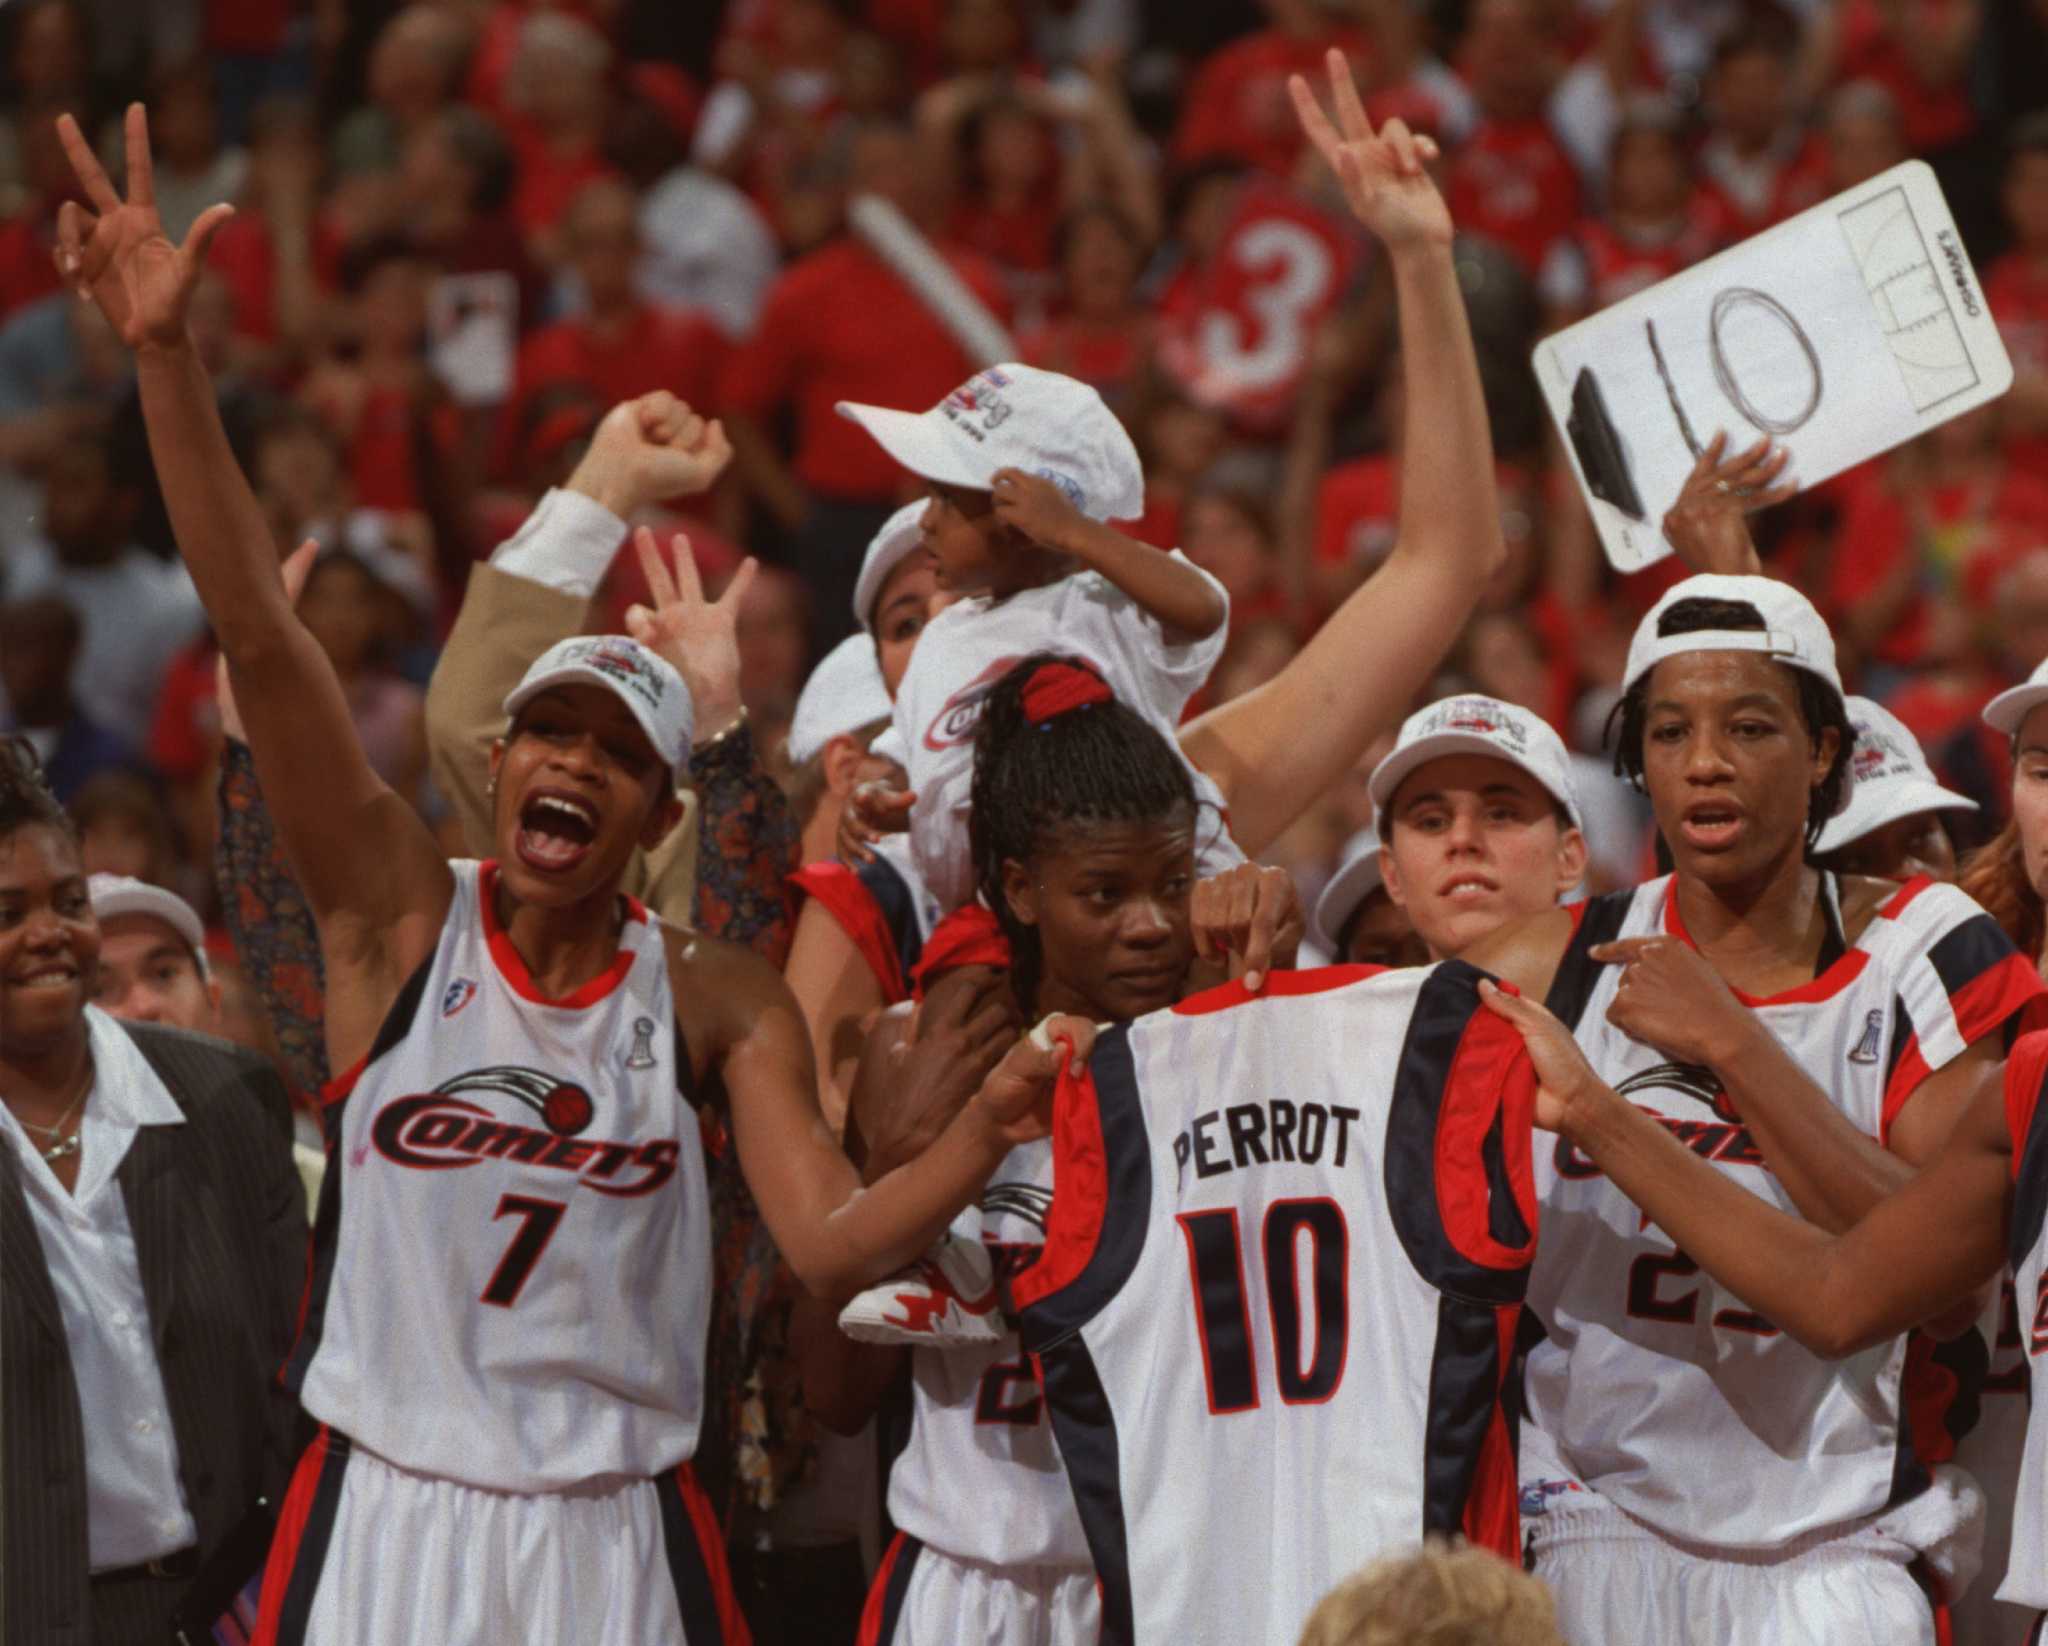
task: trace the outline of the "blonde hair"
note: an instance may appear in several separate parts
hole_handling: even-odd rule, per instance
[[[1549,1593],[1539,1582],[1490,1552],[1433,1538],[1412,1553],[1380,1559],[1339,1584],[1319,1604],[1306,1623],[1298,1646],[1564,1646]]]

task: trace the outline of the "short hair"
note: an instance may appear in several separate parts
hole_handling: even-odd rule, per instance
[[[823,800],[826,788],[825,755],[838,736],[850,736],[865,750],[891,721],[886,717],[835,735],[807,760],[791,765],[781,784],[792,816],[800,832],[809,826]]]
[[[28,826],[52,827],[75,844],[79,834],[45,779],[38,756],[26,737],[8,736],[0,739],[0,840]]]
[[[1298,1646],[1564,1646],[1550,1595],[1542,1584],[1493,1553],[1433,1538],[1414,1552],[1380,1559],[1338,1585],[1316,1607],[1304,1627]]]
[[[1810,670],[1782,664],[1792,675],[1803,725],[1817,746],[1824,731],[1833,729],[1839,738],[1830,771],[1811,789],[1805,837],[1809,850],[1839,808],[1847,782],[1856,734],[1840,692]],[[1756,606],[1746,601],[1695,597],[1675,601],[1658,619],[1659,638],[1705,631],[1764,631],[1768,627]],[[1619,724],[1613,769],[1640,792],[1645,792],[1643,752],[1648,690],[1652,670],[1647,670],[1626,691],[1609,715],[1609,729]]]

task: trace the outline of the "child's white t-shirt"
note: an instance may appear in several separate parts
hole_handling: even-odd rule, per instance
[[[985,596],[965,598],[944,610],[922,630],[893,709],[910,789],[917,795],[910,817],[911,848],[919,874],[947,913],[974,899],[975,884],[968,833],[974,734],[986,695],[1018,661],[1040,651],[1080,657],[1097,667],[1117,698],[1154,725],[1179,754],[1176,729],[1185,704],[1206,679],[1226,644],[1227,622],[1202,639],[1171,645],[1161,624],[1108,579],[1091,570],[997,600]],[[1196,831],[1198,869],[1205,877],[1245,861],[1223,822],[1221,793],[1210,779],[1189,763],[1198,804]],[[1227,600],[1219,582],[1201,574]]]

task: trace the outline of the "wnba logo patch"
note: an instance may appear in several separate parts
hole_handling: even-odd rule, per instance
[[[473,980],[465,977],[458,977],[450,982],[442,998],[439,1014],[445,1019],[455,1016],[474,999],[478,987]]]

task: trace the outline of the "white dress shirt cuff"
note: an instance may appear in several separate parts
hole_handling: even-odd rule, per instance
[[[595,594],[625,535],[626,523],[602,505],[578,492],[552,488],[514,535],[496,549],[489,562],[499,570],[587,601]]]

